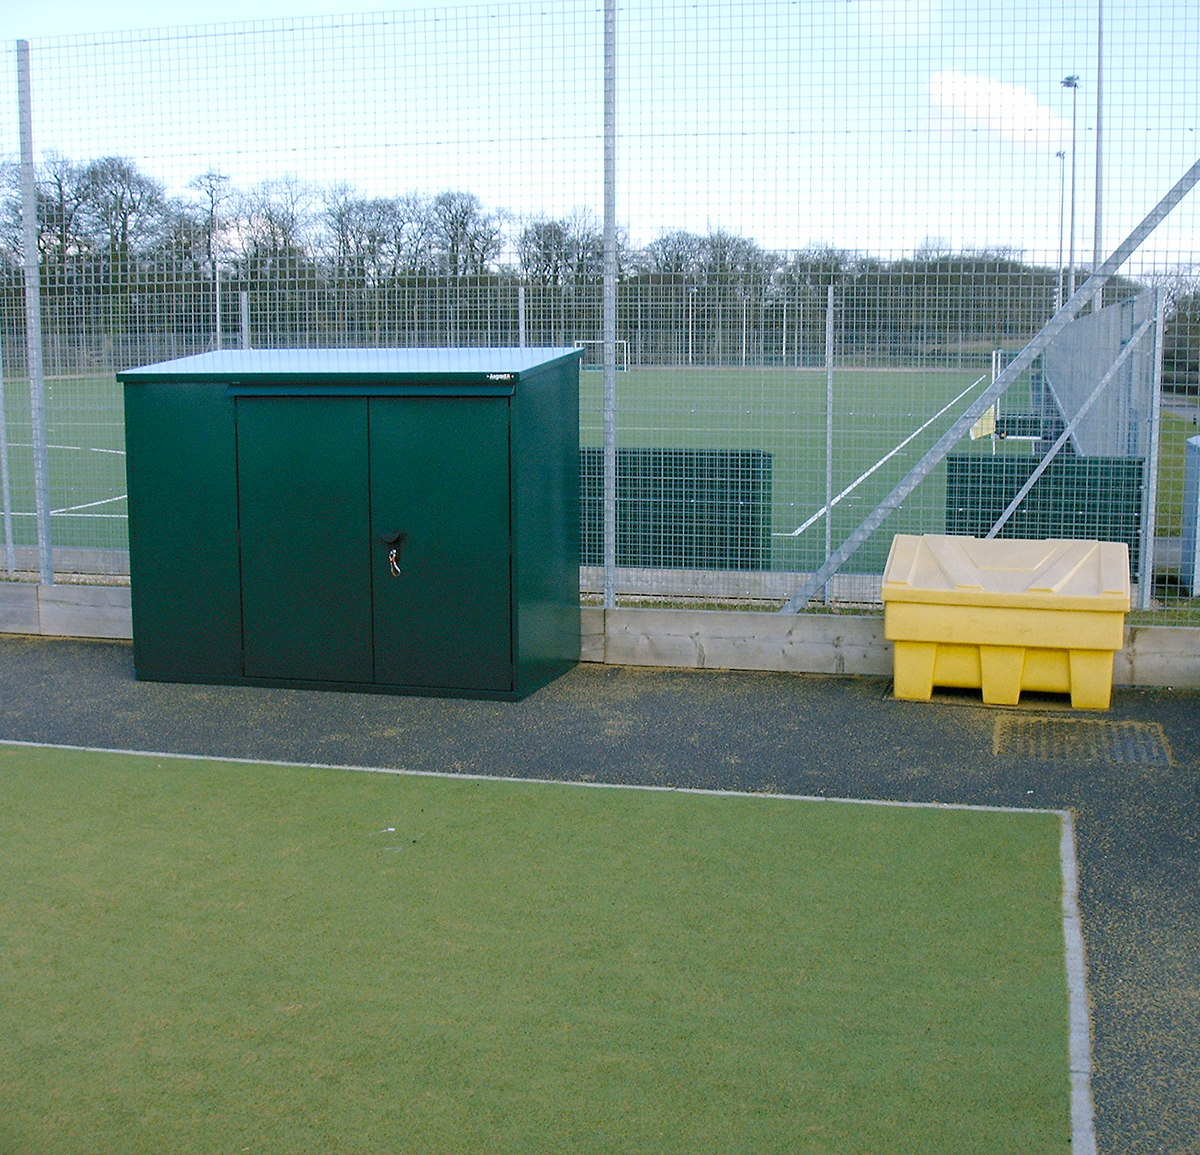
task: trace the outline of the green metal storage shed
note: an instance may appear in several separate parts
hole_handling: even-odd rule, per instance
[[[125,399],[135,669],[140,679],[518,699],[571,667],[579,657],[579,542],[578,349],[524,349],[253,350],[214,352],[120,372]]]

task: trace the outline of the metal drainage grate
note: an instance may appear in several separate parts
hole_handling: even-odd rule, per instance
[[[1041,761],[1075,761],[1146,765],[1167,767],[1173,764],[1171,750],[1161,724],[1154,722],[1125,721],[1121,722],[1084,719],[1032,718],[996,718],[993,746],[995,756],[1031,759]]]

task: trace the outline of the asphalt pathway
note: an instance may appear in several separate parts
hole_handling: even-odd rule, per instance
[[[1059,696],[1026,696],[1018,709],[984,707],[977,694],[939,695],[930,703],[897,702],[886,679],[582,666],[520,703],[505,703],[137,682],[129,644],[0,637],[0,739],[118,749],[415,770],[848,797],[1068,809],[1076,816],[1081,902],[1092,1007],[1097,1144],[1102,1155],[1196,1155],[1200,1150],[1200,692],[1116,689],[1110,712],[1074,712]]]

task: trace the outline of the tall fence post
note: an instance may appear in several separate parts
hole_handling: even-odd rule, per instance
[[[825,549],[824,556],[827,561],[832,552],[833,461],[834,436],[833,421],[834,389],[834,288],[832,282],[827,288],[825,340],[826,388],[826,443],[825,512]],[[823,599],[826,605],[830,601],[828,583],[823,589]]]
[[[214,348],[219,352],[223,347],[223,340],[221,314],[220,269],[219,263],[214,255],[212,263],[213,267],[214,297]]]
[[[31,407],[36,522],[40,582],[47,585],[53,584],[53,563],[52,556],[41,315],[36,184],[33,155],[31,73],[28,41],[17,40],[22,203],[23,264],[28,367]]]
[[[5,561],[6,573],[11,577],[15,572],[15,547],[13,529],[13,517],[8,456],[4,381],[3,334],[0,326],[0,494],[2,498],[5,547]]]
[[[1152,605],[1154,562],[1156,543],[1157,502],[1159,479],[1159,469],[1162,386],[1162,373],[1165,331],[1165,291],[1160,285],[1154,291],[1154,304],[1151,381],[1148,415],[1150,434],[1145,463],[1142,538],[1142,547],[1140,551],[1139,594],[1139,609],[1149,609]]]
[[[605,0],[604,53],[604,154],[603,321],[604,399],[603,403],[604,573],[603,605],[607,608],[615,608],[616,542],[616,476],[617,464],[616,441],[616,327],[617,323],[616,276],[617,271],[616,232],[616,0]]]

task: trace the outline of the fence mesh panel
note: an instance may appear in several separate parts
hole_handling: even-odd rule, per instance
[[[803,0],[625,0],[616,15],[617,391],[617,600],[777,608],[841,545],[1198,156],[1200,8],[1138,0],[1105,0],[1102,42],[1095,4],[1068,0]],[[582,345],[583,583],[590,599],[603,590],[603,416],[604,14],[596,2],[556,0],[34,40],[29,46],[48,471],[57,573],[115,574],[127,567],[121,398],[114,370],[222,347]],[[1163,622],[1197,613],[1179,545],[1198,515],[1184,499],[1186,441],[1197,434],[1200,338],[1197,199],[1186,197],[1105,290],[1105,307],[1161,290],[1164,316],[1009,522],[1030,537],[1076,531],[1130,538],[1153,569],[1134,575]],[[1056,359],[1068,345],[1095,346],[1086,328],[1072,328],[849,559],[818,600],[873,606],[892,533],[985,532],[1053,443]],[[17,47],[0,48],[0,147],[4,178],[0,273],[6,472],[4,573],[25,578],[36,570],[34,457],[24,291]],[[1112,430],[1135,374],[1138,444],[1080,451],[1091,429]],[[1108,367],[1070,354],[1085,398]]]

